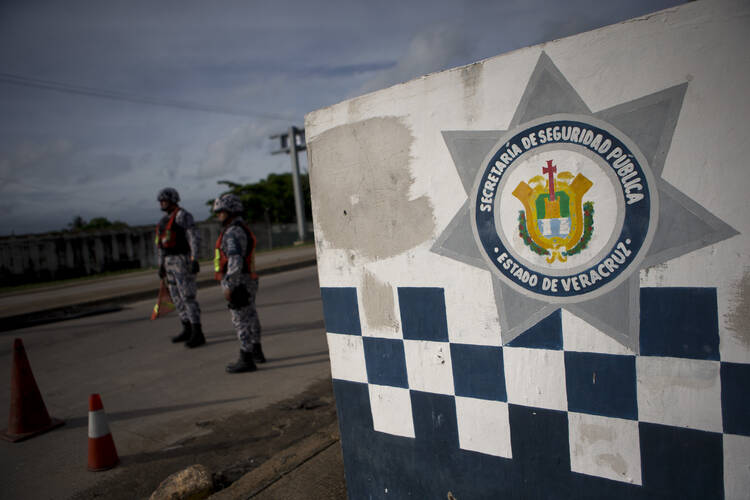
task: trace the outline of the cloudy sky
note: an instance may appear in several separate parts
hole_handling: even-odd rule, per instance
[[[277,146],[267,136],[301,124],[307,112],[431,72],[466,64],[515,49],[593,29],[682,3],[676,0],[493,0],[384,0],[277,0],[265,2],[250,0],[132,0],[125,2],[98,0],[36,1],[32,0],[0,1],[0,235],[33,233],[64,228],[78,214],[88,220],[100,216],[136,225],[153,223],[160,215],[155,197],[161,186],[177,187],[185,205],[200,221],[210,215],[205,202],[222,190],[216,181],[255,182],[273,172],[289,172],[289,156],[269,154]]]

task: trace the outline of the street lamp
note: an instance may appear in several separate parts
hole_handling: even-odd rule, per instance
[[[298,231],[298,243],[305,242],[305,225],[304,202],[302,195],[301,184],[299,176],[299,172],[298,151],[306,151],[305,135],[305,131],[292,126],[287,132],[270,136],[272,140],[279,139],[280,143],[279,149],[271,152],[277,154],[285,153],[291,155],[292,165],[292,170],[293,190],[295,202],[295,207]]]

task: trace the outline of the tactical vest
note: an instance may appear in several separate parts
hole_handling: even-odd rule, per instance
[[[185,255],[190,253],[190,248],[188,242],[185,228],[175,223],[176,216],[181,209],[179,207],[170,215],[165,215],[156,226],[156,244],[162,250],[164,255]]]
[[[215,247],[215,256],[214,261],[215,279],[220,282],[226,273],[229,259],[221,247],[224,234],[232,225],[236,225],[242,228],[245,232],[248,238],[247,252],[244,259],[243,272],[249,273],[252,279],[257,279],[258,276],[255,271],[255,255],[256,239],[253,233],[247,224],[243,221],[233,221],[224,228],[218,238]]]

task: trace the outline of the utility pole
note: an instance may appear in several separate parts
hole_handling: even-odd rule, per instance
[[[295,207],[298,230],[298,243],[304,242],[306,234],[305,227],[304,199],[303,199],[299,172],[298,151],[306,151],[305,134],[304,129],[299,129],[291,125],[288,132],[274,135],[269,138],[273,140],[280,139],[280,148],[271,154],[278,154],[285,153],[291,155],[292,167],[292,171],[293,189],[295,201]]]

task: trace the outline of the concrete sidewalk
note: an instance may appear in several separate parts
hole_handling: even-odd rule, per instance
[[[156,296],[159,288],[159,279],[155,270],[145,270],[121,275],[73,281],[0,294],[0,332],[31,325],[89,315],[108,310],[116,310],[121,304]],[[256,260],[257,271],[261,275],[312,265],[316,263],[315,248],[311,245],[258,253]],[[197,278],[199,287],[216,284],[212,262],[203,262]]]
[[[229,487],[214,494],[210,498],[214,500],[254,499],[263,500],[301,500],[314,499],[345,500],[347,496],[342,452],[337,421],[271,458],[233,483]]]

